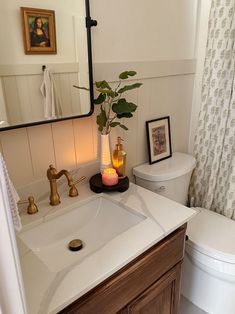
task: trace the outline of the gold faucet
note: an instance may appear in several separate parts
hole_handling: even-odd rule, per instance
[[[85,179],[85,177],[84,176],[75,182],[73,180],[72,176],[68,171],[64,169],[58,172],[57,171],[54,167],[53,165],[50,165],[47,171],[47,177],[50,183],[50,205],[54,206],[59,204],[60,202],[60,197],[57,190],[57,184],[56,180],[60,178],[63,175],[65,175],[67,179],[68,185],[70,187],[69,192],[69,196],[72,197],[78,196],[78,191],[75,185]]]

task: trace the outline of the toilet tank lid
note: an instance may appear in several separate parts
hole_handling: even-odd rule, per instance
[[[176,178],[184,175],[188,173],[194,169],[196,164],[196,161],[194,157],[188,154],[176,152],[172,154],[172,157],[151,165],[147,163],[141,165],[133,168],[133,174],[137,177],[150,181],[164,181]]]

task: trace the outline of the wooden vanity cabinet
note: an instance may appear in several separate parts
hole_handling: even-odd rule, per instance
[[[180,291],[181,265],[184,253],[184,248],[186,225],[184,225],[145,252],[93,289],[60,312],[64,314],[115,314],[113,313],[124,314],[130,313],[137,314],[177,314],[178,310]]]

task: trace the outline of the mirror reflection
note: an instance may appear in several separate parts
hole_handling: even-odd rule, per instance
[[[29,1],[9,0],[0,2],[0,37],[2,45],[0,51],[0,128],[11,127],[57,119],[61,119],[88,114],[91,109],[89,87],[89,67],[88,52],[87,31],[85,23],[86,9],[84,0],[48,0],[32,1],[29,5]],[[77,88],[73,86],[85,87],[85,89]]]

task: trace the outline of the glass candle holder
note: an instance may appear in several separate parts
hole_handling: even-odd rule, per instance
[[[118,184],[118,174],[117,174],[115,169],[111,168],[107,168],[103,170],[102,175],[102,183],[107,186],[112,186]]]

